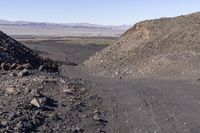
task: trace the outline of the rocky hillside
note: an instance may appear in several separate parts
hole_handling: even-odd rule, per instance
[[[135,25],[124,34],[119,41],[112,45],[108,47],[91,58],[85,63],[89,70],[95,74],[106,75],[111,75],[114,77],[132,77],[136,78],[143,77],[180,77],[178,78],[187,77],[197,77],[200,73],[200,60],[199,62],[200,54],[200,13],[188,14],[190,15],[176,17],[172,18],[163,18],[155,20],[144,21],[139,23]]]
[[[36,69],[40,67],[41,65],[45,65],[46,69],[48,67],[49,71],[51,68],[51,70],[56,69],[56,67],[52,61],[48,59],[44,59],[36,54],[36,53],[27,47],[13,39],[2,32],[0,30],[0,59],[1,69],[5,70],[16,69],[22,69],[26,68],[31,69]]]
[[[104,132],[104,128],[107,122],[104,118],[104,113],[103,106],[101,106],[101,98],[94,92],[90,83],[79,78],[71,78],[61,74],[60,72],[57,72],[58,66],[54,61],[39,56],[32,50],[1,32],[0,33],[0,62],[1,66],[0,73],[0,133],[31,133],[35,132],[46,133],[77,133],[90,132],[92,133],[98,130]]]

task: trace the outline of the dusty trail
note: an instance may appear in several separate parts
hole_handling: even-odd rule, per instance
[[[103,77],[96,77],[91,75],[80,66],[69,66],[63,65],[61,68],[64,75],[72,77],[79,77],[83,79],[91,82],[93,87],[97,93],[103,98],[105,108],[107,112],[106,120],[108,120],[108,123],[106,127],[106,132],[109,133],[176,133],[198,133],[200,130],[200,88],[200,84],[198,81],[170,80],[160,80],[142,79],[134,80],[118,79],[114,79]],[[51,46],[51,55],[57,55],[57,49],[60,48],[60,51],[65,51],[65,54],[68,48],[64,49],[65,47],[64,45],[60,46],[54,51]],[[68,56],[61,52],[59,59],[64,59],[66,55],[68,59]],[[88,51],[84,51],[83,53],[89,53],[91,49]],[[80,57],[85,60],[84,54]],[[75,59],[75,54],[72,53],[70,56],[74,56]],[[47,49],[48,52],[48,45],[44,45]],[[74,47],[75,50],[78,47]]]
[[[63,70],[68,74],[75,76],[78,76],[84,79],[91,81],[98,94],[104,99],[104,103],[108,110],[108,114],[107,119],[109,122],[107,126],[107,132],[120,133],[142,133],[146,132],[150,133],[177,132],[186,132],[184,133],[193,132],[191,133],[200,131],[200,127],[199,125],[200,119],[199,115],[200,105],[200,84],[197,82],[188,81],[168,80],[152,80],[148,79],[132,80],[125,80],[113,79],[102,77],[96,77],[90,75],[79,67],[68,67],[64,66]]]

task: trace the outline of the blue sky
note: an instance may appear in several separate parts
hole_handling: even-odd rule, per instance
[[[136,0],[77,0],[2,0],[0,3],[1,4],[0,13],[0,19],[15,20],[13,21],[20,20],[32,21],[41,22],[45,22],[68,23],[75,23],[84,22],[100,24],[116,25],[127,24],[133,24],[139,21],[149,19],[174,16],[200,11],[200,0]]]

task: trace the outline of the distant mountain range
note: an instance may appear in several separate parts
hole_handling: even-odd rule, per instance
[[[115,26],[109,25],[101,25],[86,23],[51,23],[43,22],[45,23],[38,22],[18,21],[14,21],[0,20],[0,31],[2,31],[12,36],[52,36],[56,37],[74,36],[99,36],[118,37],[131,27],[132,26],[126,25]]]
[[[24,26],[31,27],[29,26],[33,27],[48,28],[96,28],[94,29],[100,28],[113,29],[126,30],[130,28],[132,26],[128,25],[121,25],[117,26],[109,25],[101,25],[86,23],[55,23],[41,22],[43,23],[39,22],[35,22],[21,21],[15,21],[1,20],[0,18],[0,25],[7,26]]]

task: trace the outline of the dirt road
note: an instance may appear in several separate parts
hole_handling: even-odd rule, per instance
[[[68,66],[62,65],[62,74],[72,77],[80,77],[91,82],[93,87],[98,94],[103,98],[103,103],[107,111],[107,115],[105,118],[108,122],[105,131],[108,133],[196,133],[200,132],[200,82],[196,81],[170,80],[162,80],[144,79],[132,80],[118,79],[114,79],[103,77],[98,77],[90,75],[87,71],[84,70],[82,66]],[[62,54],[58,54],[60,59],[69,58],[65,53],[72,51],[73,45],[69,50],[62,45],[59,47]],[[55,46],[57,49],[54,50],[53,45],[51,48],[51,55],[56,56],[59,48]],[[89,54],[85,55],[83,54],[82,56],[78,55],[79,63],[81,59],[85,60]],[[37,47],[40,49],[40,46],[47,51],[48,53],[49,49],[48,45],[41,45]],[[88,50],[83,52],[84,53],[89,53],[88,49],[81,49],[83,50]],[[76,54],[71,53],[71,54],[75,59]],[[74,47],[75,51],[77,51],[77,47]],[[93,49],[89,50],[94,53]],[[62,53],[63,49],[65,51]]]
[[[67,74],[75,76],[80,76],[84,79],[91,81],[98,94],[104,99],[104,103],[108,110],[108,114],[107,119],[109,122],[105,131],[115,133],[174,133],[176,132],[181,133],[185,132],[198,133],[200,130],[200,119],[199,115],[200,109],[200,83],[191,81],[165,80],[155,80],[145,79],[135,80],[111,79],[103,77],[97,77],[89,75],[78,67],[66,67],[65,65],[64,70]]]

